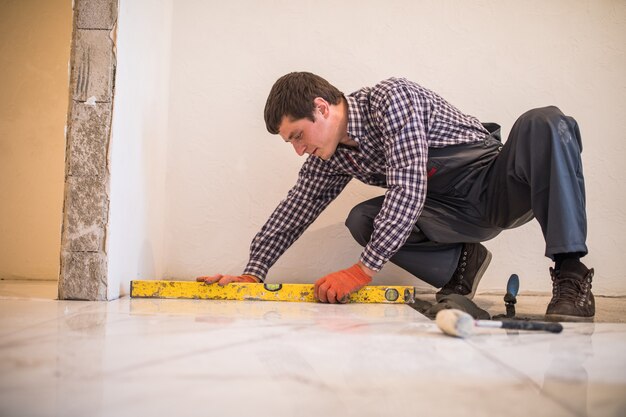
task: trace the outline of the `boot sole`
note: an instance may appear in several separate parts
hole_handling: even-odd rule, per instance
[[[472,289],[470,293],[463,295],[466,299],[472,300],[476,292],[478,285],[490,263],[492,258],[491,252],[488,249],[485,259],[476,273],[475,278],[472,285]],[[441,298],[445,297],[447,294],[442,294],[436,293],[436,301],[439,302]]]
[[[556,322],[594,322],[594,316],[589,317],[577,316],[566,315],[554,314],[545,314],[545,321]]]

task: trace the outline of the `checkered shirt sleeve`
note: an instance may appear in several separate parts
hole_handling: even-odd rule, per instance
[[[243,273],[259,277],[263,282],[269,269],[278,259],[302,234],[319,215],[340,193],[351,179],[350,175],[334,172],[317,157],[309,158],[302,167],[296,184],[288,193],[286,198],[281,201],[268,220],[252,241],[250,249],[250,259]]]
[[[413,90],[402,84],[393,86],[393,92],[386,91],[382,94],[373,94],[371,98],[373,124],[379,126],[382,134],[382,141],[386,162],[387,190],[382,208],[374,222],[374,231],[361,256],[361,260],[366,267],[378,271],[397,252],[407,239],[422,210],[426,195],[426,166],[428,154],[428,144],[425,127],[429,113],[428,102]]]

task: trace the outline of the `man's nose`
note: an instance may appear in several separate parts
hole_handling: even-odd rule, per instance
[[[301,156],[305,153],[306,147],[304,144],[300,144],[294,143],[293,144],[294,149],[299,156]]]

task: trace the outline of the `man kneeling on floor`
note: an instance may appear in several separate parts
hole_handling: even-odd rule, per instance
[[[463,113],[434,92],[406,79],[387,79],[372,87],[365,87],[347,96],[321,77],[307,72],[296,72],[280,77],[271,89],[265,108],[265,120],[268,131],[292,145],[298,155],[308,154],[296,183],[252,241],[249,262],[241,276],[220,275],[199,277],[198,281],[223,285],[232,282],[263,282],[269,269],[354,177],[367,184],[387,188],[384,195],[358,204],[348,215],[346,225],[357,242],[364,247],[358,262],[348,268],[324,276],[315,283],[315,295],[321,302],[342,303],[352,293],[367,285],[386,262],[390,261],[437,288],[437,299],[449,294],[460,294],[471,299],[491,259],[491,253],[480,243],[496,236],[503,230],[517,227],[535,218],[540,224],[546,244],[545,255],[556,263],[550,274],[553,284],[553,296],[545,312],[548,320],[584,321],[594,319],[595,309],[591,285],[593,274],[579,259],[587,254],[585,196],[581,157],[582,144],[577,122],[552,106],[530,110],[516,121],[506,142],[502,145],[497,124],[481,124],[476,118]]]

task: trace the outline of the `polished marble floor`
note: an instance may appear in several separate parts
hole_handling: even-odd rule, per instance
[[[0,416],[352,416],[626,416],[626,323],[567,324],[560,335],[484,329],[468,340],[444,336],[431,321],[405,305],[326,305],[307,303],[243,302],[186,300],[121,299],[109,302],[69,302],[38,298],[25,298],[0,292]]]

